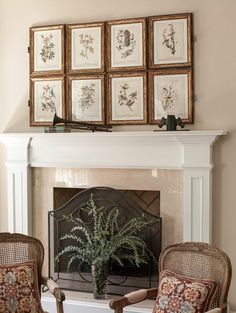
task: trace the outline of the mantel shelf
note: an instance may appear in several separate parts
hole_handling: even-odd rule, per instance
[[[41,132],[29,133],[0,133],[0,141],[6,138],[11,138],[32,137],[36,138],[43,137],[45,138],[50,137],[70,138],[71,137],[138,137],[173,137],[192,136],[190,137],[199,136],[217,136],[226,135],[227,132],[222,130],[201,130],[197,131],[128,131],[122,132],[118,131],[106,132],[88,132],[80,131],[82,132],[60,133],[45,133]]]

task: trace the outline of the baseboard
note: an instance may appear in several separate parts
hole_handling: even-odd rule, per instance
[[[74,313],[82,312],[85,313],[110,313],[115,312],[109,308],[108,305],[104,304],[94,303],[84,301],[66,300],[64,303],[64,309],[65,313],[67,312]],[[56,313],[56,309],[55,300],[51,298],[47,297],[42,297],[42,301],[43,309],[51,313]],[[152,311],[153,310],[143,308],[135,307],[130,307],[125,309],[125,313],[151,313]]]
[[[76,313],[80,312],[87,313],[112,313],[113,311],[106,304],[102,303],[95,303],[83,301],[73,300],[66,300],[64,303],[64,309],[65,313],[69,312],[72,313]],[[45,311],[52,313],[57,313],[56,310],[56,304],[54,299],[50,297],[42,297],[42,304]],[[125,313],[150,313],[153,311],[150,309],[143,308],[137,307],[128,307],[124,309]],[[231,311],[228,305],[228,312],[231,313],[236,313],[236,311]]]

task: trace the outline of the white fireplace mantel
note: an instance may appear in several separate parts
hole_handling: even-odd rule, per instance
[[[7,170],[8,206],[8,231],[30,234],[32,222],[31,183],[31,168],[36,167],[100,168],[173,169],[183,169],[183,237],[184,241],[200,241],[211,242],[211,219],[212,212],[211,203],[212,195],[211,186],[212,154],[212,145],[218,137],[225,134],[223,131],[189,131],[167,132],[147,132],[78,133],[55,133],[51,134],[37,133],[16,134],[10,133],[0,135],[0,140],[7,148],[7,158],[6,162]]]

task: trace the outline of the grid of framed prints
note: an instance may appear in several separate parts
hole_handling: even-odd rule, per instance
[[[192,24],[192,13],[164,15],[108,21],[104,22],[81,23],[65,25],[39,26],[30,28],[30,119],[30,126],[50,126],[55,112],[60,117],[97,124],[122,125],[147,124],[157,124],[159,120],[169,114],[173,114],[182,119],[185,123],[193,123],[193,95]]]

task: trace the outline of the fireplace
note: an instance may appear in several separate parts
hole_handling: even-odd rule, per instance
[[[103,133],[93,133],[48,134],[38,133],[18,134],[8,133],[2,134],[0,140],[6,149],[5,161],[6,167],[8,204],[7,205],[8,231],[34,235],[42,241],[45,248],[45,259],[43,271],[44,275],[48,274],[48,240],[47,221],[48,211],[53,208],[53,187],[75,187],[109,186],[121,189],[129,189],[131,180],[135,190],[142,190],[149,189],[160,190],[161,198],[160,211],[163,223],[162,232],[162,246],[181,241],[192,241],[211,242],[212,226],[212,188],[212,153],[215,141],[227,133],[221,130],[203,131],[179,131],[167,132],[139,131]],[[85,307],[94,311],[94,304],[92,300],[82,302],[80,298],[67,306],[70,312],[85,311]],[[49,311],[53,311],[51,300],[44,296],[43,300]],[[100,309],[101,312],[108,310],[107,304]],[[113,184],[109,183],[108,178],[112,178]],[[102,175],[96,178],[100,170]],[[139,307],[138,312],[144,312]]]
[[[95,187],[86,189],[80,188],[54,188],[54,209],[48,213],[49,229],[49,272],[50,276],[57,280],[62,288],[72,290],[90,292],[92,291],[92,282],[91,271],[88,265],[84,262],[74,263],[69,274],[67,271],[66,255],[61,258],[59,264],[54,262],[55,256],[64,246],[75,243],[71,240],[61,241],[59,239],[69,231],[70,226],[63,216],[71,213],[74,217],[78,216],[84,220],[88,226],[92,224],[81,210],[93,194],[93,201],[100,207],[103,207],[108,213],[115,207],[119,209],[120,215],[119,222],[120,226],[128,221],[132,218],[144,214],[146,220],[154,220],[152,227],[142,230],[138,235],[145,241],[155,257],[158,260],[161,251],[162,237],[162,232],[160,212],[160,192],[153,190],[121,190],[105,187]],[[149,262],[138,267],[126,261],[124,268],[115,263],[110,263],[109,270],[109,276],[108,293],[117,294],[121,295],[141,288],[150,288],[156,286],[158,275],[157,265],[150,256]]]

